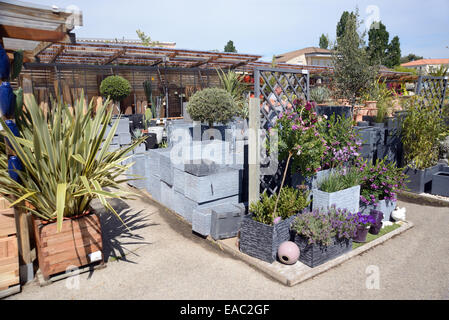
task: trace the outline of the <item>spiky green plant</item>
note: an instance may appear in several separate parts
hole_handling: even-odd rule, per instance
[[[222,88],[231,94],[235,101],[239,111],[241,117],[248,118],[249,114],[248,109],[248,104],[245,95],[250,89],[250,84],[243,82],[243,76],[233,71],[224,72],[222,69],[217,69],[217,73],[219,77],[221,84]]]
[[[132,164],[122,165],[121,163],[130,157],[126,155],[144,140],[136,139],[130,146],[109,152],[109,147],[118,125],[118,118],[106,136],[106,129],[112,118],[112,109],[107,110],[108,101],[98,108],[93,116],[93,100],[87,108],[83,93],[72,109],[61,102],[53,102],[47,117],[39,107],[34,97],[25,97],[25,109],[17,122],[22,137],[15,137],[3,120],[0,121],[4,130],[1,134],[8,138],[25,170],[17,172],[22,182],[19,183],[10,178],[7,169],[7,158],[3,154],[0,160],[0,194],[9,198],[13,195],[17,200],[11,204],[24,208],[43,220],[56,221],[59,231],[62,225],[63,218],[79,215],[86,211],[93,199],[98,198],[107,211],[112,212],[121,220],[117,213],[107,200],[112,198],[129,199],[132,193],[126,191],[122,184],[132,179],[124,178],[124,174]],[[24,200],[28,201],[33,208],[25,207]]]

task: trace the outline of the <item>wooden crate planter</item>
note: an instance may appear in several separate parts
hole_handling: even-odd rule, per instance
[[[16,226],[13,207],[10,209],[4,209],[0,210],[0,297],[2,297],[11,294],[11,293],[3,295],[2,292],[6,292],[10,288],[18,285],[20,281],[19,274],[18,242],[16,232]],[[2,198],[1,197],[0,202],[7,201]]]
[[[40,270],[45,280],[48,280],[50,276],[66,271],[69,266],[82,267],[95,262],[90,259],[90,254],[98,251],[102,252],[103,246],[102,241],[101,226],[99,218],[91,210],[91,213],[76,219],[64,219],[62,226],[61,231],[57,233],[57,227],[56,223],[45,224],[42,220],[33,217],[33,226]],[[103,255],[99,263],[103,264]]]
[[[335,237],[332,238],[332,245],[326,246],[319,244],[308,244],[308,239],[302,236],[296,234],[294,239],[300,250],[300,254],[299,261],[303,263],[312,268],[322,264],[352,250],[352,239],[344,239],[346,238],[339,239]]]

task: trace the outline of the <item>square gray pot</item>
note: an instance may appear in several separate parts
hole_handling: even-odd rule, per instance
[[[313,196],[312,209],[327,209],[334,205],[338,208],[345,209],[352,213],[356,213],[359,211],[360,191],[360,184],[346,189],[331,193],[325,192],[318,189],[313,189],[312,192]]]
[[[396,201],[392,201],[380,200],[375,207],[375,205],[367,205],[361,202],[360,203],[360,211],[362,214],[369,215],[371,212],[371,210],[375,210],[380,211],[382,212],[384,216],[383,221],[390,221],[390,217],[392,212],[393,212],[396,207]]]
[[[193,210],[192,221],[192,230],[204,236],[208,236],[210,234],[211,228],[211,221],[212,209],[210,208],[203,208],[199,209],[195,209]]]
[[[239,205],[229,204],[223,204],[211,207],[211,233],[212,238],[216,240],[229,238],[237,236],[240,226],[242,218],[245,212],[245,208],[243,204]]]
[[[171,186],[173,185],[173,168],[171,162],[170,156],[170,152],[163,152],[161,153],[160,154],[159,171],[161,179],[164,182]]]
[[[175,207],[174,202],[174,191],[172,187],[163,181],[161,179],[161,192],[160,201],[163,205],[172,210],[174,210]]]
[[[317,172],[314,176],[310,177],[305,177],[300,173],[299,172],[293,173],[291,178],[292,180],[292,187],[296,187],[298,185],[304,184],[308,186],[310,190],[316,189],[321,182],[329,176],[329,175],[332,171],[332,169],[327,169]]]
[[[404,171],[406,175],[407,173],[409,182],[405,185],[409,190],[409,191],[417,193],[429,192],[431,191],[432,179],[433,175],[438,172],[441,165],[435,165],[435,166],[421,170],[417,169],[413,169],[409,167],[405,167]]]
[[[253,215],[251,214],[243,217],[240,230],[240,251],[246,254],[264,261],[271,263],[275,261],[277,257],[277,252],[279,247],[282,242],[290,240],[290,226],[296,215],[292,216],[274,225],[267,225],[256,221],[252,219]]]
[[[149,175],[147,179],[147,188],[148,192],[152,195],[153,199],[159,202],[161,202],[161,183],[160,177],[155,176],[153,175]]]
[[[184,194],[185,190],[185,177],[186,173],[176,168],[173,168],[173,184],[174,190],[182,194]]]
[[[308,239],[304,237],[299,235],[295,235],[294,241],[298,246],[300,250],[300,254],[299,261],[313,268],[337,257],[343,254],[352,250],[352,239],[344,239],[346,238],[339,239],[335,237],[332,238],[332,245],[326,246],[319,244],[308,244]]]
[[[449,170],[441,170],[434,174],[432,178],[432,186],[431,193],[435,195],[437,195],[449,197]]]

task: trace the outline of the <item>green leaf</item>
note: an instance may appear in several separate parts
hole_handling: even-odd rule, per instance
[[[66,190],[67,184],[65,183],[61,183],[57,185],[57,201],[56,205],[57,217],[57,227],[58,233],[61,229],[64,215],[65,205]]]

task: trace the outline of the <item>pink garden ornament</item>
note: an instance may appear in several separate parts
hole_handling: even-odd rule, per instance
[[[278,249],[278,256],[280,261],[285,264],[290,265],[295,264],[299,258],[300,252],[299,248],[294,242],[290,241],[286,241],[282,243],[281,244]]]

